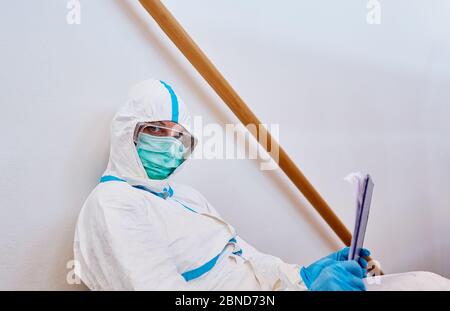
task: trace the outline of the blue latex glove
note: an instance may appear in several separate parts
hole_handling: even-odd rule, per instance
[[[319,275],[311,285],[309,289],[313,291],[366,291],[365,285],[363,282],[363,270],[357,261],[353,260],[351,261],[343,261],[337,262],[324,268]]]
[[[339,262],[348,261],[349,251],[349,247],[346,247],[323,258],[308,266],[301,269],[301,276],[306,286],[310,289],[313,282],[317,279],[320,274],[326,267],[331,266]],[[360,257],[358,262],[362,272],[362,277],[366,277],[367,273],[366,269],[368,265],[367,261],[362,257],[366,257],[370,255],[370,251],[368,249],[362,248],[359,254]]]

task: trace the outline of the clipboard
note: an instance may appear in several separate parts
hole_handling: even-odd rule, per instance
[[[348,260],[358,260],[360,256],[359,255],[360,249],[363,248],[363,244],[368,221],[372,197],[374,186],[371,176],[367,174],[364,178],[361,189],[363,193],[358,193],[357,206],[357,210],[354,230],[351,243]]]

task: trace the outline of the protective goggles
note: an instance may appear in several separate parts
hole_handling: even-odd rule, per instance
[[[180,141],[191,153],[194,148],[196,143],[196,139],[186,130],[179,124],[175,124],[171,127],[151,122],[142,122],[137,124],[134,132],[133,141],[137,144],[139,133],[142,132],[153,136],[162,137],[173,137]]]

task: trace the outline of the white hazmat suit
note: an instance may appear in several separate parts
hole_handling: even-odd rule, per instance
[[[90,290],[307,290],[299,274],[300,266],[286,263],[276,257],[259,252],[240,237],[232,226],[225,221],[200,193],[188,186],[172,183],[169,178],[165,180],[153,180],[149,179],[137,153],[133,140],[134,129],[139,122],[171,120],[182,125],[186,130],[190,131],[190,117],[185,105],[168,84],[155,80],[147,80],[134,87],[126,104],[114,117],[111,128],[111,145],[109,163],[100,182],[87,199],[81,210],[75,232],[74,252],[77,274]],[[419,273],[400,276],[402,286],[395,288],[395,277],[390,279],[389,289],[407,289],[407,280],[423,277],[428,283],[437,284],[434,280],[439,278],[440,289],[450,288],[449,281],[432,273]],[[382,285],[368,285],[368,289],[384,289]],[[186,160],[170,177],[184,165]]]
[[[137,153],[133,140],[135,125],[140,122],[174,120],[190,131],[190,117],[185,105],[168,85],[156,80],[147,80],[134,87],[125,106],[118,111],[112,122],[110,159],[101,183],[95,188],[86,201],[79,215],[74,244],[75,261],[79,264],[78,273],[84,283],[92,290],[247,290],[306,289],[299,275],[299,266],[285,263],[276,257],[260,253],[240,238],[233,227],[225,221],[200,193],[188,186],[175,184],[168,180],[149,180]],[[185,161],[170,177],[186,163]]]

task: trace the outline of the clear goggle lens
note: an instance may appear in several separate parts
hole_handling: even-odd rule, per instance
[[[175,138],[181,142],[187,149],[190,153],[194,149],[196,142],[195,138],[186,130],[180,125],[176,123],[172,126],[160,125],[162,124],[147,122],[137,123],[135,130],[133,139],[136,144],[140,133],[145,133],[153,136],[160,137],[171,137]]]

